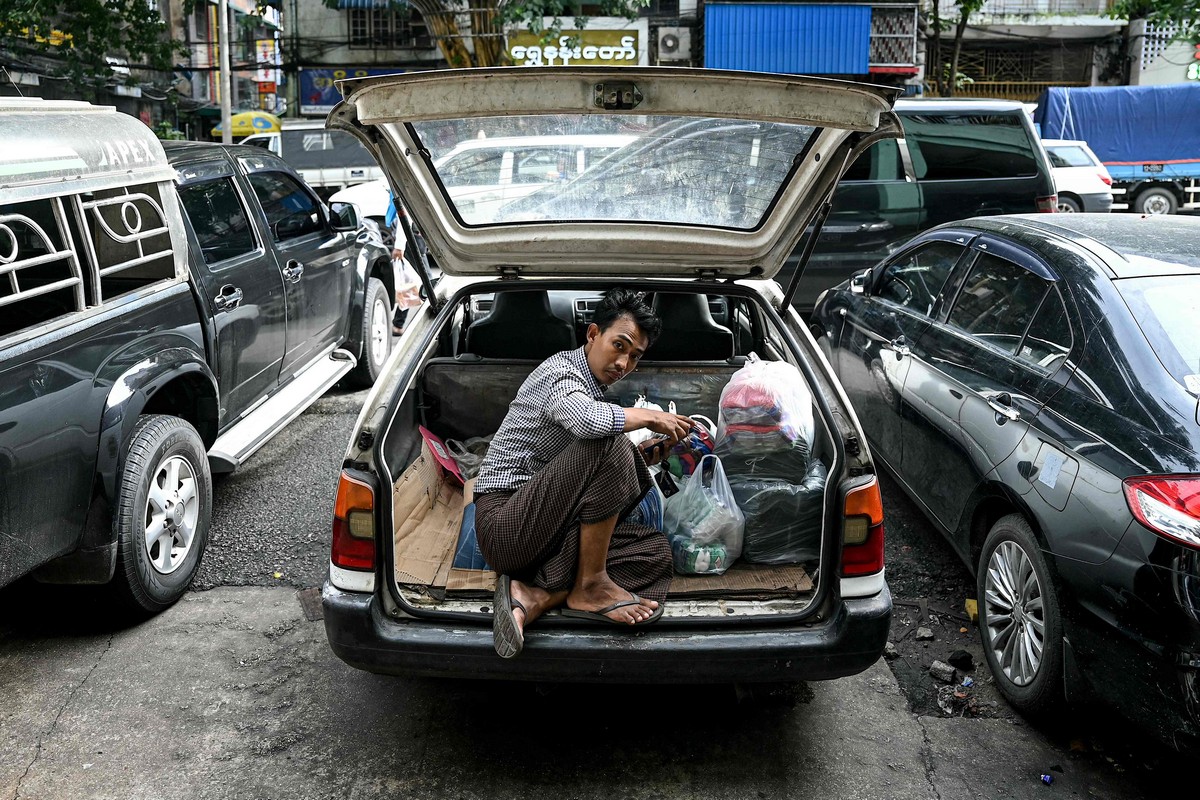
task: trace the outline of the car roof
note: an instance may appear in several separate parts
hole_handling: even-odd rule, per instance
[[[1042,139],[1042,144],[1047,147],[1058,146],[1064,147],[1071,146],[1080,146],[1087,147],[1087,143],[1085,140],[1067,139]]]
[[[1200,274],[1200,219],[1176,215],[1101,214],[1023,214],[972,218],[942,227],[971,228],[1001,234],[1011,232],[1011,226],[1015,224],[1027,230],[1064,238],[1085,247],[1110,269],[1110,277],[1118,279],[1170,274]]]

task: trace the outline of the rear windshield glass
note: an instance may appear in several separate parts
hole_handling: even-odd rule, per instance
[[[1031,134],[1019,114],[902,114],[901,121],[912,157],[915,174],[919,180],[969,180],[995,178],[1031,177],[1038,174],[1038,163]]]
[[[414,124],[415,132],[430,153],[444,191],[466,225],[531,221],[642,221],[750,229],[760,224],[799,155],[814,134],[812,126],[723,119],[655,116],[583,117],[572,114],[426,122]]]
[[[1200,275],[1185,276],[1163,276],[1120,280],[1115,283],[1133,312],[1157,357],[1175,379],[1195,394],[1200,394],[1200,338],[1197,334],[1196,321],[1200,316]]]
[[[1057,146],[1046,149],[1053,167],[1059,168],[1072,167],[1084,167],[1091,166],[1095,163],[1082,148],[1077,146]]]

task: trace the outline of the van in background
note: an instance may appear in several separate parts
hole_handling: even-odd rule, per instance
[[[1058,203],[1049,162],[1023,104],[1011,101],[946,99],[897,100],[895,108],[905,131],[904,139],[879,141],[852,164],[834,192],[832,209],[792,302],[801,312],[810,312],[819,293],[886,257],[919,232],[942,223],[975,216],[1011,213],[1056,212]],[[799,260],[799,249],[777,279],[786,288]]]

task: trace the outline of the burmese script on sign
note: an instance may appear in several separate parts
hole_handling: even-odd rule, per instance
[[[614,30],[565,31],[558,39],[557,43],[543,44],[537,35],[526,32],[515,34],[510,37],[509,55],[514,65],[523,66],[609,65],[638,64],[638,39],[637,32]]]

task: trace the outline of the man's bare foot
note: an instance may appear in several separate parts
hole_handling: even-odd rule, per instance
[[[566,597],[566,606],[574,610],[595,612],[617,603],[630,600],[633,593],[618,586],[606,574],[594,579],[577,582]],[[644,598],[639,598],[639,604],[618,607],[604,614],[614,621],[635,624],[648,620],[659,606],[658,602]]]
[[[551,593],[539,587],[525,584],[513,578],[510,589],[513,602],[513,614],[518,630],[522,632],[527,625],[531,623],[548,610],[562,604],[566,596],[566,592],[559,592]]]

